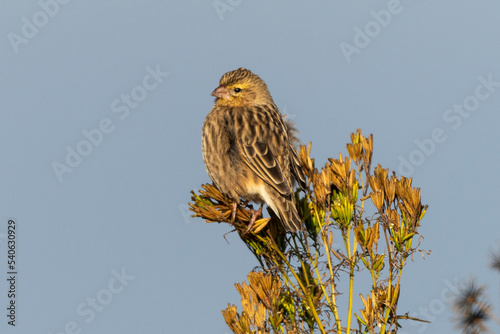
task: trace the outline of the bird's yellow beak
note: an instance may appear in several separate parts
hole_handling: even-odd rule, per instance
[[[228,90],[225,86],[222,85],[218,87],[210,94],[218,98],[225,98],[223,99],[229,100],[230,94]]]

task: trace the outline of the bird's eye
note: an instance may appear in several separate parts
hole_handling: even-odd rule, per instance
[[[240,88],[236,88],[233,90],[237,93],[241,92],[243,90]]]

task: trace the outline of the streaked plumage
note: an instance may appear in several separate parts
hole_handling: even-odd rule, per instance
[[[295,180],[303,187],[304,178],[295,147],[296,142],[295,131],[291,123],[285,121],[274,102],[264,81],[247,69],[240,68],[223,75],[217,88],[211,93],[216,97],[215,104],[205,120],[202,131],[202,150],[205,164],[208,174],[218,189],[233,199],[236,203],[240,203],[240,198],[258,203],[264,202],[279,216],[286,231],[296,231],[303,228],[294,203],[293,184]]]

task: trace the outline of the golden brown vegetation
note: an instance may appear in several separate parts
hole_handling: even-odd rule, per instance
[[[193,192],[191,207],[196,216],[204,218],[208,222],[221,222],[233,225],[242,239],[260,263],[259,267],[248,274],[248,283],[235,284],[241,296],[242,311],[238,312],[237,307],[229,305],[222,313],[227,324],[234,333],[396,333],[401,324],[400,320],[419,320],[398,313],[397,307],[401,289],[401,279],[404,268],[415,252],[425,253],[419,248],[420,240],[418,228],[428,206],[421,204],[420,189],[412,187],[412,178],[399,177],[378,165],[372,172],[373,136],[364,137],[359,130],[351,136],[351,142],[347,144],[347,157],[340,154],[338,159],[331,158],[319,171],[310,155],[311,145],[300,147],[300,160],[307,179],[306,191],[296,191],[296,205],[305,227],[305,231],[294,233],[281,232],[276,216],[269,210],[270,217],[259,219],[249,232],[245,233],[251,217],[251,206],[245,201],[238,209],[235,222],[231,223],[232,200],[220,193],[213,185],[205,184],[198,193]],[[354,281],[362,271],[368,274],[370,282],[364,291],[354,293]],[[360,298],[362,309],[355,313],[353,309],[354,298]],[[346,294],[348,302],[340,308],[338,301],[340,293]],[[345,279],[346,291],[339,291],[339,281]],[[347,314],[346,319],[341,318],[341,314]]]

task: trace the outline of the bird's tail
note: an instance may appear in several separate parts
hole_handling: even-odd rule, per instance
[[[275,196],[273,202],[274,203],[267,203],[270,207],[276,214],[280,220],[281,224],[285,231],[290,232],[295,232],[299,231],[304,230],[304,225],[301,220],[297,211],[294,199],[294,197],[288,198],[284,197],[282,196]]]

